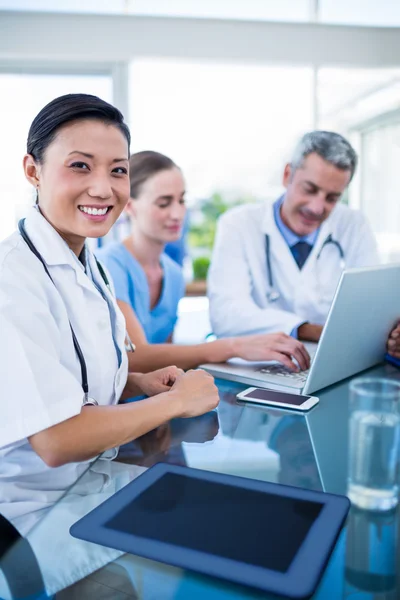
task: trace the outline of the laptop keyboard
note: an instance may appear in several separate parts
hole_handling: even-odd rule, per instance
[[[289,370],[289,369],[282,365],[276,364],[261,368],[260,372],[272,375],[277,375],[286,377],[295,381],[301,382],[305,382],[307,378],[309,373],[309,369],[304,371],[297,372],[293,372]]]

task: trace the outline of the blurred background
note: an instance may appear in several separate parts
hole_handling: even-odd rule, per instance
[[[0,240],[9,235],[33,198],[29,184],[24,179],[21,165],[29,124],[43,105],[58,95],[73,92],[93,93],[121,108],[132,131],[132,152],[150,148],[169,155],[183,170],[187,185],[189,220],[183,249],[186,280],[204,279],[213,242],[216,218],[232,204],[275,198],[281,193],[282,170],[299,136],[313,128],[333,129],[347,136],[359,152],[360,162],[357,175],[343,201],[365,212],[376,234],[384,261],[400,260],[400,15],[400,2],[389,0],[189,0],[0,0],[0,171],[2,209]],[[123,218],[109,235],[112,239],[122,237],[125,225]]]

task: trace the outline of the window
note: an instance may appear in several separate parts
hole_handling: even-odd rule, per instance
[[[2,143],[0,147],[0,179],[2,183],[2,198],[3,204],[2,217],[0,221],[0,240],[15,230],[17,219],[24,215],[27,205],[32,204],[34,199],[32,187],[25,179],[22,167],[22,159],[26,151],[26,141],[29,128],[33,119],[42,107],[56,97],[68,93],[78,92],[95,94],[108,101],[112,101],[112,82],[111,77],[98,75],[58,75],[0,74],[0,130],[2,134]]]
[[[321,22],[350,25],[383,26],[395,27],[400,25],[400,3],[396,0],[355,0],[319,0],[319,18]]]
[[[216,219],[230,204],[260,199],[276,199],[282,192],[282,178],[283,170],[299,137],[312,126],[313,116],[312,69],[308,67],[264,66],[142,59],[134,62],[130,70],[130,98],[129,109],[133,152],[147,149],[161,152],[172,158],[182,169],[186,182],[190,229],[189,237],[190,255],[199,262],[210,257],[215,234]],[[190,261],[186,261],[185,276],[190,279]]]
[[[361,209],[365,212],[376,234],[381,254],[384,260],[398,262],[400,261],[400,181],[398,175],[400,160],[400,111],[396,117],[392,115],[391,122],[384,125],[378,126],[361,133]]]
[[[0,0],[0,9],[19,10],[52,11],[71,13],[118,14],[131,14],[155,16],[234,19],[270,20],[298,22],[307,21],[310,17],[311,3],[315,0],[260,0],[210,0],[87,0]]]
[[[400,205],[397,199],[400,193],[397,173],[400,161],[400,69],[346,69],[324,68],[318,72],[318,97],[319,127],[337,131],[348,137],[357,150],[359,157],[359,165],[354,179],[349,188],[349,201],[351,206],[361,209],[367,217],[377,238],[380,253],[384,261],[400,260]]]
[[[228,199],[251,195],[257,198],[274,197],[281,192],[281,179],[285,161],[289,159],[294,144],[300,136],[312,126],[313,112],[312,69],[307,67],[261,66],[150,60],[142,59],[132,63],[130,75],[130,109],[133,152],[145,149],[157,150],[168,155],[182,167],[191,196],[198,199],[208,197],[215,191],[221,191]]]

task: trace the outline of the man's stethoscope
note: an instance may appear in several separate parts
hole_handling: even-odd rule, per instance
[[[89,397],[89,389],[86,363],[81,348],[77,339],[71,323],[69,322],[74,346],[80,364],[81,372],[81,383],[84,394],[84,405],[98,405],[98,402],[94,399]],[[18,228],[22,237],[29,248],[41,262],[46,273],[54,285],[55,285],[54,281],[51,276],[46,264],[43,258],[32,242],[26,231],[24,224],[25,219],[21,219],[18,224]],[[106,274],[103,268],[96,258],[95,258],[100,274],[105,284],[112,294],[111,287]],[[135,346],[130,339],[128,334],[126,331],[126,336],[125,347],[127,351],[134,352],[135,350]]]
[[[267,264],[267,270],[268,282],[270,290],[267,294],[267,298],[269,302],[277,302],[280,298],[280,294],[274,287],[271,263],[270,237],[267,233],[265,236],[266,262]],[[339,253],[340,259],[340,266],[342,270],[345,266],[344,259],[344,252],[342,247],[339,241],[335,240],[331,234],[329,234],[323,243],[316,257],[317,262],[320,258],[323,250],[326,246],[330,244],[334,245],[337,249]]]

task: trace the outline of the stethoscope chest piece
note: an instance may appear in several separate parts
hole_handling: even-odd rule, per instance
[[[98,402],[94,399],[90,397],[85,394],[83,402],[83,406],[98,406]]]

